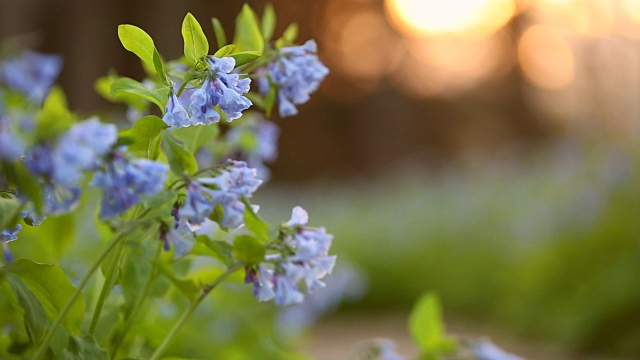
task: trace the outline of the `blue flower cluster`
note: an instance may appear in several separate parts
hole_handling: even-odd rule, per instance
[[[202,224],[219,205],[223,215],[219,223],[222,228],[235,229],[244,224],[243,218],[245,207],[242,198],[250,198],[262,182],[256,177],[257,173],[255,169],[249,168],[245,162],[239,161],[230,161],[217,177],[200,178],[190,182],[188,186],[184,205],[179,210],[179,218],[186,220],[191,225],[197,226]]]
[[[0,63],[0,80],[14,90],[22,93],[35,103],[41,103],[45,98],[58,75],[62,67],[62,57],[58,55],[41,54],[33,51],[24,51],[17,56]]]
[[[252,105],[251,101],[243,95],[249,91],[251,79],[247,78],[241,79],[239,74],[232,73],[235,66],[235,59],[230,57],[218,58],[212,56],[208,58],[207,63],[210,67],[201,87],[191,92],[186,110],[181,101],[173,91],[170,95],[165,110],[164,120],[169,126],[178,127],[185,127],[193,125],[206,125],[219,122],[221,118],[220,113],[213,107],[218,107],[229,122],[242,116],[242,112]]]
[[[79,184],[85,172],[94,171],[102,164],[103,159],[110,151],[117,138],[117,128],[111,124],[103,124],[96,117],[74,125],[55,142],[39,144],[26,151],[25,158],[25,164],[32,173],[43,178],[45,197],[45,214],[59,214],[72,210],[77,203],[80,193]]]
[[[9,242],[17,240],[17,234],[22,230],[22,226],[20,224],[16,224],[16,227],[12,229],[4,229],[0,231],[0,241],[2,244],[4,257],[6,262],[13,262],[13,257],[9,249],[8,244]]]
[[[123,213],[132,206],[140,202],[142,196],[150,196],[159,192],[164,189],[164,184],[168,170],[168,165],[164,163],[145,159],[128,159],[124,147],[112,152],[110,159],[104,164],[103,168],[96,172],[90,185],[100,187],[104,193],[99,217],[104,220],[112,218]]]
[[[254,285],[254,295],[261,301],[268,301],[273,299],[276,305],[289,305],[299,303],[304,300],[304,295],[299,289],[297,284],[303,280],[308,294],[326,285],[320,280],[332,272],[337,256],[329,256],[328,252],[334,237],[327,233],[324,228],[311,229],[306,227],[308,220],[308,213],[300,207],[295,207],[292,212],[292,217],[285,225],[291,234],[284,238],[281,245],[286,252],[267,256],[265,262],[274,264],[274,269],[268,269],[265,264],[258,265],[256,269],[247,269],[247,275],[245,281]]]
[[[188,254],[195,244],[193,232],[191,230],[186,221],[177,217],[178,212],[174,210],[174,215],[176,219],[174,226],[168,229],[163,226],[160,229],[160,238],[163,242],[164,248],[165,251],[169,251],[173,245],[174,250],[174,254],[173,256],[174,260],[182,257]]]
[[[306,103],[310,98],[310,94],[316,91],[323,80],[329,72],[328,68],[322,64],[317,55],[317,46],[314,40],[309,40],[303,45],[278,49],[278,56],[264,68],[258,70],[256,74],[264,76],[257,80],[260,92],[266,94],[269,90],[270,82],[277,86],[278,92],[279,113],[282,118],[296,115],[298,111],[295,105]]]

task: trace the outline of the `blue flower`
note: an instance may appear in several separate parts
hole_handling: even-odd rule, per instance
[[[279,113],[281,117],[286,117],[296,115],[298,111],[295,105],[299,105],[305,103],[309,100],[311,94],[317,90],[329,71],[321,62],[317,56],[317,46],[314,40],[309,40],[304,45],[292,47],[281,48],[276,58],[266,66],[266,72],[261,69],[256,72],[257,75],[266,74],[277,87],[278,93]],[[263,80],[259,84],[259,91],[263,93],[268,92],[268,83]]]
[[[96,172],[90,185],[94,186],[101,187],[103,191],[103,199],[100,214],[100,219],[107,219],[112,218],[123,213],[132,206],[140,202],[140,196],[150,196],[164,189],[164,183],[168,169],[167,164],[145,159],[137,159],[127,160],[121,150],[114,152],[110,162],[106,164],[104,169]]]
[[[174,252],[173,258],[176,260],[190,253],[195,243],[193,234],[188,225],[184,220],[178,220],[175,225],[168,230],[162,228],[160,236],[164,244],[164,250],[169,251],[171,246],[173,246]]]
[[[275,124],[261,118],[249,117],[245,116],[239,126],[234,126],[227,132],[226,137],[227,141],[230,146],[229,153],[246,161],[249,166],[257,170],[258,178],[264,181],[268,180],[270,176],[269,169],[263,164],[266,162],[273,162],[277,157],[277,142],[280,131],[279,127]]]
[[[235,229],[245,224],[243,220],[245,205],[242,201],[242,197],[250,198],[262,182],[256,178],[257,173],[255,169],[249,168],[245,162],[237,161],[230,161],[217,177],[200,178],[190,183],[187,188],[187,193],[184,205],[179,211],[179,216],[185,219],[192,225],[200,225],[215,209],[219,205],[223,211],[223,216],[219,223],[222,228]]]
[[[191,125],[196,125],[199,123],[194,123],[192,124],[189,115],[183,106],[181,102],[175,93],[171,92],[167,104],[165,108],[165,114],[163,117],[163,121],[168,125],[174,127],[186,127]]]
[[[242,116],[242,111],[248,109],[252,104],[250,100],[242,95],[249,91],[250,79],[248,78],[241,79],[238,74],[231,73],[235,65],[235,60],[230,57],[221,58],[211,57],[207,61],[210,66],[209,72],[201,87],[191,94],[190,101],[188,109],[193,121],[204,124],[209,124],[220,120],[220,114],[212,107],[219,106],[221,111],[225,113],[226,119],[229,122]]]
[[[0,64],[0,80],[6,83],[9,87],[26,95],[33,101],[40,104],[46,97],[62,67],[62,57],[57,55],[46,55],[31,51],[24,51],[19,55]]]
[[[8,117],[3,113],[1,96],[0,92],[0,159],[13,160],[23,154],[24,150],[24,146],[15,133],[11,129]]]
[[[329,256],[328,253],[333,237],[322,228],[314,229],[307,229],[306,224],[308,220],[308,215],[305,210],[300,207],[295,207],[292,212],[292,217],[284,225],[292,235],[286,236],[282,241],[282,249],[287,249],[280,253],[266,256],[266,260],[275,264],[272,273],[268,274],[271,278],[265,279],[260,279],[260,274],[253,274],[258,277],[253,279],[254,287],[254,294],[261,294],[268,290],[260,288],[266,286],[273,288],[274,296],[274,302],[278,305],[288,305],[302,302],[304,298],[303,294],[298,288],[298,283],[303,281],[307,292],[310,293],[326,285],[320,280],[332,272],[337,256]]]
[[[12,229],[4,229],[0,231],[0,242],[2,242],[3,250],[4,257],[6,262],[8,263],[13,261],[13,257],[9,249],[8,244],[10,242],[17,240],[17,234],[22,230],[22,226],[20,224],[16,224],[16,227]]]
[[[478,360],[524,360],[523,358],[506,352],[497,346],[487,339],[483,339],[483,340],[477,343],[472,346],[472,350],[474,354]]]

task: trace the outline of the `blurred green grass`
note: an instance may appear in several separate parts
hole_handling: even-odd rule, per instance
[[[414,169],[398,171],[384,179],[342,185],[319,183],[310,188],[271,187],[256,201],[266,209],[276,208],[280,218],[271,218],[274,212],[265,213],[273,221],[285,221],[292,206],[301,205],[310,211],[310,225],[324,225],[335,237],[332,252],[362,268],[369,278],[370,292],[357,307],[370,309],[372,314],[381,309],[408,309],[425,290],[433,290],[441,295],[447,313],[493,324],[525,336],[546,339],[574,352],[640,355],[640,288],[636,285],[640,275],[640,195],[637,190],[640,178],[637,151],[608,145],[586,146],[573,143],[560,146],[520,161],[481,162],[464,169],[442,171],[437,174],[420,173]]]

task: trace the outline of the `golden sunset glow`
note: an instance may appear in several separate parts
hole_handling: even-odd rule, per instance
[[[551,27],[539,24],[531,27],[527,29],[520,39],[518,46],[518,59],[523,73],[532,83],[542,88],[549,89],[560,89],[572,82],[575,76],[575,63],[573,53],[567,42],[555,31]]]
[[[640,0],[621,0],[621,4],[624,11],[629,18],[633,21],[639,24],[640,24]]]
[[[506,24],[516,11],[516,4],[514,0],[450,0],[446,1],[436,0],[386,0],[385,3],[387,15],[396,28],[407,35],[419,36],[449,33],[468,33],[473,32],[474,36],[490,33],[497,30]]]

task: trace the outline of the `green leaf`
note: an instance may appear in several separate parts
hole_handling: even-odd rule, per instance
[[[265,256],[265,248],[263,244],[258,241],[255,237],[248,235],[240,235],[235,237],[232,252],[234,258],[248,265],[261,263]]]
[[[0,271],[20,300],[20,304],[27,316],[40,313],[39,306],[44,310],[48,319],[55,320],[68,301],[75,290],[72,284],[57,264],[38,264],[26,259],[19,259],[1,268]],[[65,328],[71,333],[79,334],[85,310],[85,300],[81,294],[74,302],[62,323]],[[35,323],[40,324],[42,319],[30,319]]]
[[[233,42],[236,45],[235,52],[238,53],[250,51],[259,53],[261,56],[264,46],[264,42],[256,15],[249,5],[245,4],[239,14],[236,18],[235,27],[236,30]]]
[[[156,73],[163,83],[165,85],[170,86],[171,82],[164,70],[164,68],[162,60],[159,53],[155,47],[154,46],[153,59],[153,63]]]
[[[292,45],[295,41],[298,35],[298,31],[299,31],[297,23],[292,23],[287,27],[283,33],[283,34],[280,39],[277,40],[276,44],[276,48],[278,48]]]
[[[187,149],[194,153],[199,149],[215,140],[219,134],[219,128],[217,124],[206,125],[192,126],[180,128],[176,128],[172,130],[172,135],[179,140],[188,145]]]
[[[176,175],[181,176],[185,173],[190,174],[197,172],[197,163],[192,153],[187,150],[184,145],[171,136],[163,136],[162,143],[162,149],[167,157],[168,162],[171,169]]]
[[[44,102],[43,106],[36,116],[36,137],[41,140],[46,140],[56,138],[70,127],[73,123],[73,117],[68,108],[66,97],[63,90],[59,87],[55,85],[51,90]]]
[[[276,23],[276,16],[275,11],[272,4],[270,3],[265,6],[262,18],[261,25],[261,29],[263,37],[266,42],[270,41],[273,35],[275,29]]]
[[[226,56],[232,52],[236,46],[234,44],[230,44],[222,47],[214,54],[214,57],[220,58]]]
[[[233,57],[236,61],[235,67],[236,66],[237,67],[251,62],[255,60],[261,56],[263,52],[257,51],[244,51],[246,52],[234,53],[230,54],[229,56]]]
[[[173,270],[166,264],[161,262],[157,262],[154,267],[171,282],[175,286],[190,300],[195,300],[199,296],[201,292],[201,288],[196,283],[193,279],[188,279],[180,278],[174,274]]]
[[[108,355],[106,351],[99,346],[96,340],[92,336],[87,334],[81,337],[75,336],[71,336],[64,352],[64,360],[83,360],[87,359],[98,360],[108,360]]]
[[[187,13],[183,21],[182,28],[182,34],[184,41],[184,54],[187,59],[189,59],[195,63],[201,58],[208,54],[209,47],[207,39],[199,23],[191,13]]]
[[[141,110],[148,107],[148,102],[136,95],[127,93],[121,92],[116,95],[111,95],[111,86],[113,82],[120,78],[116,74],[109,75],[98,78],[94,84],[94,90],[103,97],[109,101],[119,103],[123,103]]]
[[[153,160],[157,160],[160,154],[163,135],[164,134],[160,133],[150,141],[148,149],[148,153],[149,159]]]
[[[124,48],[138,56],[143,61],[152,67],[154,64],[154,53],[155,47],[152,38],[143,30],[135,26],[126,24],[118,25],[118,36]]]
[[[18,200],[14,199],[0,198],[0,229],[3,229],[18,219],[19,214],[18,212],[20,205]]]
[[[261,218],[255,213],[251,207],[249,202],[243,199],[244,204],[245,202],[244,218],[245,224],[247,228],[253,233],[258,241],[265,243],[269,241],[269,225]]]
[[[202,255],[212,255],[223,263],[228,267],[233,264],[232,251],[232,246],[228,243],[224,241],[216,240],[212,240],[204,235],[198,235],[197,240],[198,244],[201,244],[205,247],[211,252],[207,253],[202,253]]]
[[[439,299],[435,293],[429,292],[421,297],[416,304],[413,309],[409,319],[409,331],[414,341],[424,354],[429,355],[450,351],[455,348],[455,342],[447,337],[440,303]]]
[[[265,96],[264,102],[265,104],[265,114],[267,118],[270,118],[272,114],[274,107],[276,103],[277,95],[277,88],[274,86],[270,86],[269,90]]]
[[[136,95],[154,103],[158,106],[163,113],[164,113],[169,94],[169,89],[165,87],[157,89],[149,89],[143,84],[133,79],[125,77],[121,77],[113,82],[111,85],[111,95],[115,96],[122,92]]]
[[[218,48],[221,48],[227,45],[227,39],[225,31],[221,23],[216,17],[212,18],[212,23],[214,30],[215,35]]]
[[[150,154],[149,149],[152,142],[163,130],[169,127],[163,120],[158,117],[153,115],[149,115],[144,117],[136,122],[132,128],[121,132],[120,135],[125,136],[133,140],[133,143],[129,145],[129,151],[132,152],[134,156],[139,157],[150,158]]]

